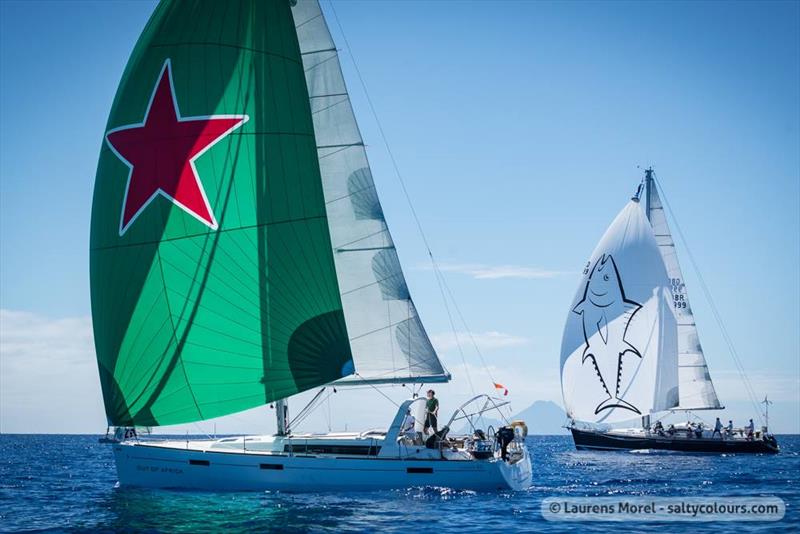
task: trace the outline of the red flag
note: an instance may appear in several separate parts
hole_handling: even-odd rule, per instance
[[[494,383],[494,387],[498,390],[502,390],[503,392],[503,396],[507,396],[509,392],[507,388],[501,384],[497,383]]]

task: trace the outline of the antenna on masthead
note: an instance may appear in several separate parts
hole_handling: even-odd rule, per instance
[[[648,220],[649,218],[649,189],[651,186],[653,171],[652,167],[645,170],[645,176],[641,183],[638,185],[635,195],[630,199],[636,202],[639,202],[642,194],[644,191],[647,204],[648,202],[647,208]],[[642,167],[637,166],[638,169]]]

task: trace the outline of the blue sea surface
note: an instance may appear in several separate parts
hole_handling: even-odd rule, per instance
[[[507,532],[530,531],[563,532],[578,530],[584,532],[637,531],[744,532],[797,531],[800,526],[800,436],[777,436],[783,451],[777,455],[696,455],[673,453],[577,452],[569,436],[536,436],[527,438],[534,465],[534,486],[527,491],[481,493],[434,488],[362,493],[313,494],[257,493],[219,493],[118,488],[111,446],[98,443],[98,436],[54,435],[0,435],[0,531],[93,531],[206,532],[234,531],[283,532],[401,531],[406,532]],[[694,523],[578,523],[545,521],[540,511],[541,499],[554,496],[776,496],[786,501],[786,515],[781,522]]]

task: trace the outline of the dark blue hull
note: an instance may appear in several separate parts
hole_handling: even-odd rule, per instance
[[[685,437],[653,436],[644,437],[613,435],[597,431],[579,430],[572,427],[571,431],[577,450],[664,450],[701,453],[776,453],[780,451],[775,438],[771,436],[751,441],[715,438],[689,438]]]

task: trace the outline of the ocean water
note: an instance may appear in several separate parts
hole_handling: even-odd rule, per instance
[[[643,531],[735,532],[799,531],[800,527],[800,436],[778,436],[783,451],[777,455],[693,455],[673,453],[575,452],[570,436],[529,437],[527,443],[534,461],[534,486],[525,492],[478,493],[434,488],[416,488],[399,491],[330,494],[212,493],[118,488],[110,446],[98,443],[96,436],[32,435],[0,435],[0,531],[79,531],[218,532],[222,531],[293,532],[393,531],[402,532],[507,532],[530,531],[563,532],[579,529],[584,532]],[[540,512],[541,499],[553,496],[625,496],[777,496],[786,502],[786,514],[782,522],[645,524],[641,523],[570,523],[545,521]]]

